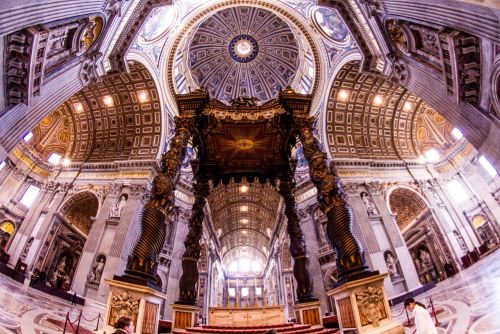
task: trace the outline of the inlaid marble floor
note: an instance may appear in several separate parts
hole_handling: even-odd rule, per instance
[[[449,334],[500,334],[500,249],[496,252],[478,263],[444,282],[440,283],[432,289],[416,298],[427,305],[431,296],[438,311],[439,332]],[[94,319],[99,313],[103,314],[103,308],[96,306],[72,306],[67,302],[24,286],[0,274],[0,334],[51,334],[62,333],[66,313],[70,311],[70,319],[75,320],[83,308],[83,315],[88,319]],[[401,303],[393,308],[393,314],[402,322],[406,323],[406,317]],[[91,330],[95,329],[96,321],[90,322],[82,319],[81,326],[87,330],[81,334],[89,334]],[[407,334],[413,333],[415,328],[404,328]]]
[[[99,314],[103,315],[104,308],[97,306],[73,306],[68,302],[63,300],[24,286],[0,273],[0,334],[58,334],[62,333],[67,312],[69,312],[70,320],[75,321],[83,309],[83,316],[90,320],[95,319]],[[80,331],[81,334],[89,334],[96,328],[97,320],[90,322],[82,318],[80,325],[83,330]],[[74,333],[69,326],[66,333]]]
[[[440,283],[434,288],[420,295],[415,299],[429,306],[429,297],[432,298],[437,315],[437,319],[440,324],[438,328],[439,333],[454,334],[500,334],[500,249],[469,268],[449,279]],[[406,317],[402,303],[393,307],[393,315],[402,322],[406,323]],[[405,328],[407,334],[414,333],[415,327]]]

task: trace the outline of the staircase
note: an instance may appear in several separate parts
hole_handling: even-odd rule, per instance
[[[182,330],[174,330],[173,334],[184,334],[188,333],[199,334],[263,334],[271,330],[275,330],[279,334],[336,334],[340,332],[336,329],[326,329],[321,326],[317,326],[290,323],[288,324],[257,326],[234,327],[232,326],[211,326],[193,327]]]

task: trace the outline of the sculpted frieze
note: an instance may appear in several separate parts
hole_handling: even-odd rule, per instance
[[[360,292],[356,294],[356,298],[362,326],[371,325],[375,327],[380,326],[380,321],[387,318],[387,312],[384,305],[384,293],[382,287],[375,287],[369,286]]]

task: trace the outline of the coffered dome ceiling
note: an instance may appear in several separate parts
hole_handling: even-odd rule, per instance
[[[337,158],[348,158],[394,160],[416,159],[428,150],[434,148],[442,152],[448,150],[456,140],[450,135],[453,127],[442,115],[417,96],[403,87],[380,76],[359,72],[359,62],[350,62],[341,68],[331,87],[326,112],[326,132],[328,144],[332,155]]]
[[[28,148],[43,160],[47,159],[53,152],[73,162],[98,162],[123,160],[154,159],[160,147],[161,125],[161,110],[158,92],[153,79],[147,69],[139,63],[130,63],[130,73],[104,76],[101,82],[86,87],[58,107],[32,130],[33,136],[28,143]]]
[[[194,34],[189,46],[189,67],[192,76],[197,85],[207,88],[211,96],[225,102],[240,96],[248,96],[257,97],[262,103],[275,97],[278,92],[293,82],[299,67],[299,48],[293,32],[289,25],[280,18],[271,12],[262,8],[241,6],[225,9],[217,12],[202,22]]]

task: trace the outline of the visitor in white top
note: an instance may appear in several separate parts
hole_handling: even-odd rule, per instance
[[[423,304],[417,302],[411,297],[405,300],[404,304],[407,309],[408,310],[413,313],[415,324],[416,330],[416,334],[439,334],[434,324],[434,322],[429,313]]]

